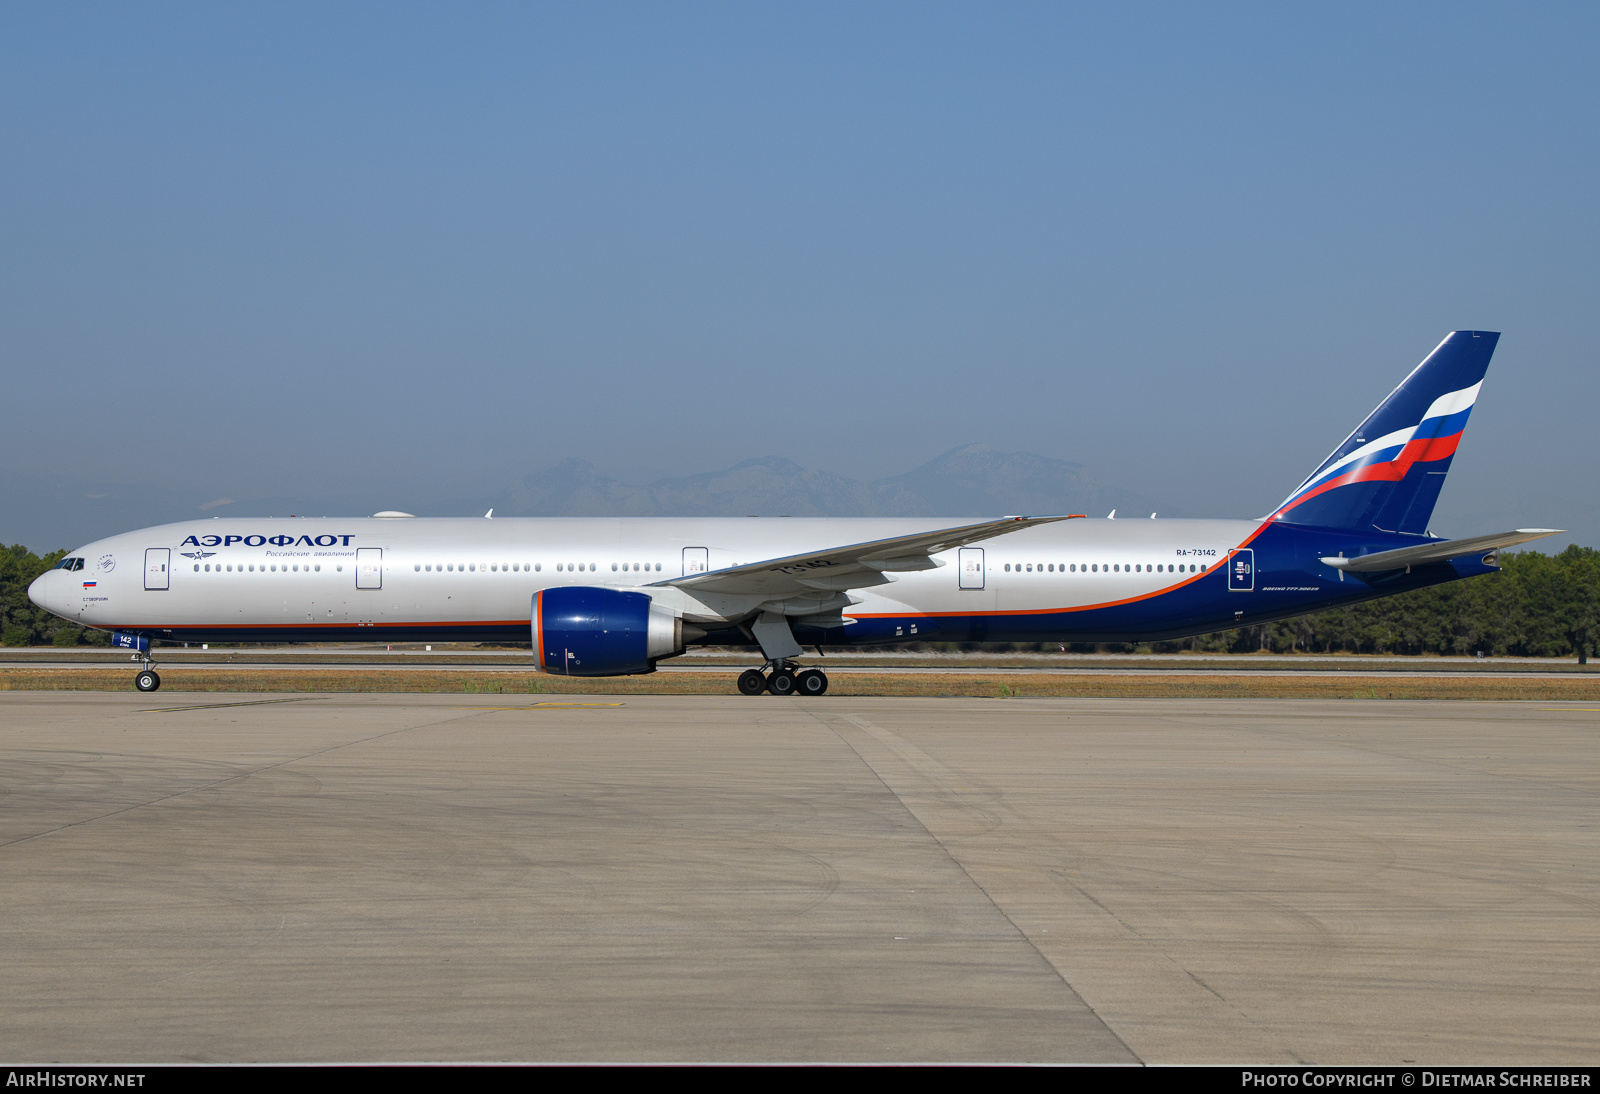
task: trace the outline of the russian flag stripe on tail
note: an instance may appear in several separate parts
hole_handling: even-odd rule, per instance
[[[1274,512],[1272,519],[1301,524],[1350,529],[1374,529],[1423,535],[1478,393],[1499,336],[1496,332],[1459,331],[1451,333],[1402,383]]]

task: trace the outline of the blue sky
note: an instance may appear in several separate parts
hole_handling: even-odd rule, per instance
[[[383,491],[400,508],[419,483],[473,482],[489,469],[579,457],[634,480],[709,470],[768,453],[862,478],[895,474],[969,441],[1068,459],[1194,516],[1266,513],[1452,328],[1505,332],[1434,523],[1443,534],[1551,524],[1598,545],[1592,422],[1600,394],[1592,323],[1600,280],[1600,76],[1595,5],[536,4],[386,5],[5,5],[0,13],[0,352],[9,405],[0,453],[10,470],[158,482],[230,497]]]

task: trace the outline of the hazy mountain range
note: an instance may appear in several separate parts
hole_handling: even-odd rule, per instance
[[[984,516],[1077,512],[1100,516],[1114,508],[1141,517],[1164,507],[1141,494],[1098,481],[1083,465],[1030,453],[1000,453],[984,445],[967,445],[952,450],[905,474],[869,481],[805,468],[780,456],[751,459],[724,470],[635,484],[619,481],[578,458],[538,470],[512,469],[454,490],[448,497],[418,498],[404,487],[320,496],[235,498],[210,496],[159,487],[0,474],[0,542],[20,542],[37,551],[76,546],[102,536],[139,527],[209,516],[365,515],[383,509],[401,509],[424,516],[477,516],[493,506],[496,516]]]

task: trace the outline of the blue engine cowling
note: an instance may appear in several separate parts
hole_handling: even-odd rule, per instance
[[[596,587],[565,587],[544,590],[534,595],[532,606],[532,643],[541,671],[574,676],[605,676],[653,673],[654,661],[683,651],[682,620],[654,606],[647,594]]]

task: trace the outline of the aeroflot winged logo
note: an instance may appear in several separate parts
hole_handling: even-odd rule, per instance
[[[286,534],[267,536],[257,534],[247,535],[223,535],[209,534],[203,536],[191,535],[182,541],[178,546],[214,547],[221,546],[226,547],[240,544],[253,547],[267,545],[282,547],[293,546],[320,547],[349,546],[354,534],[334,535],[330,534],[293,536]]]

